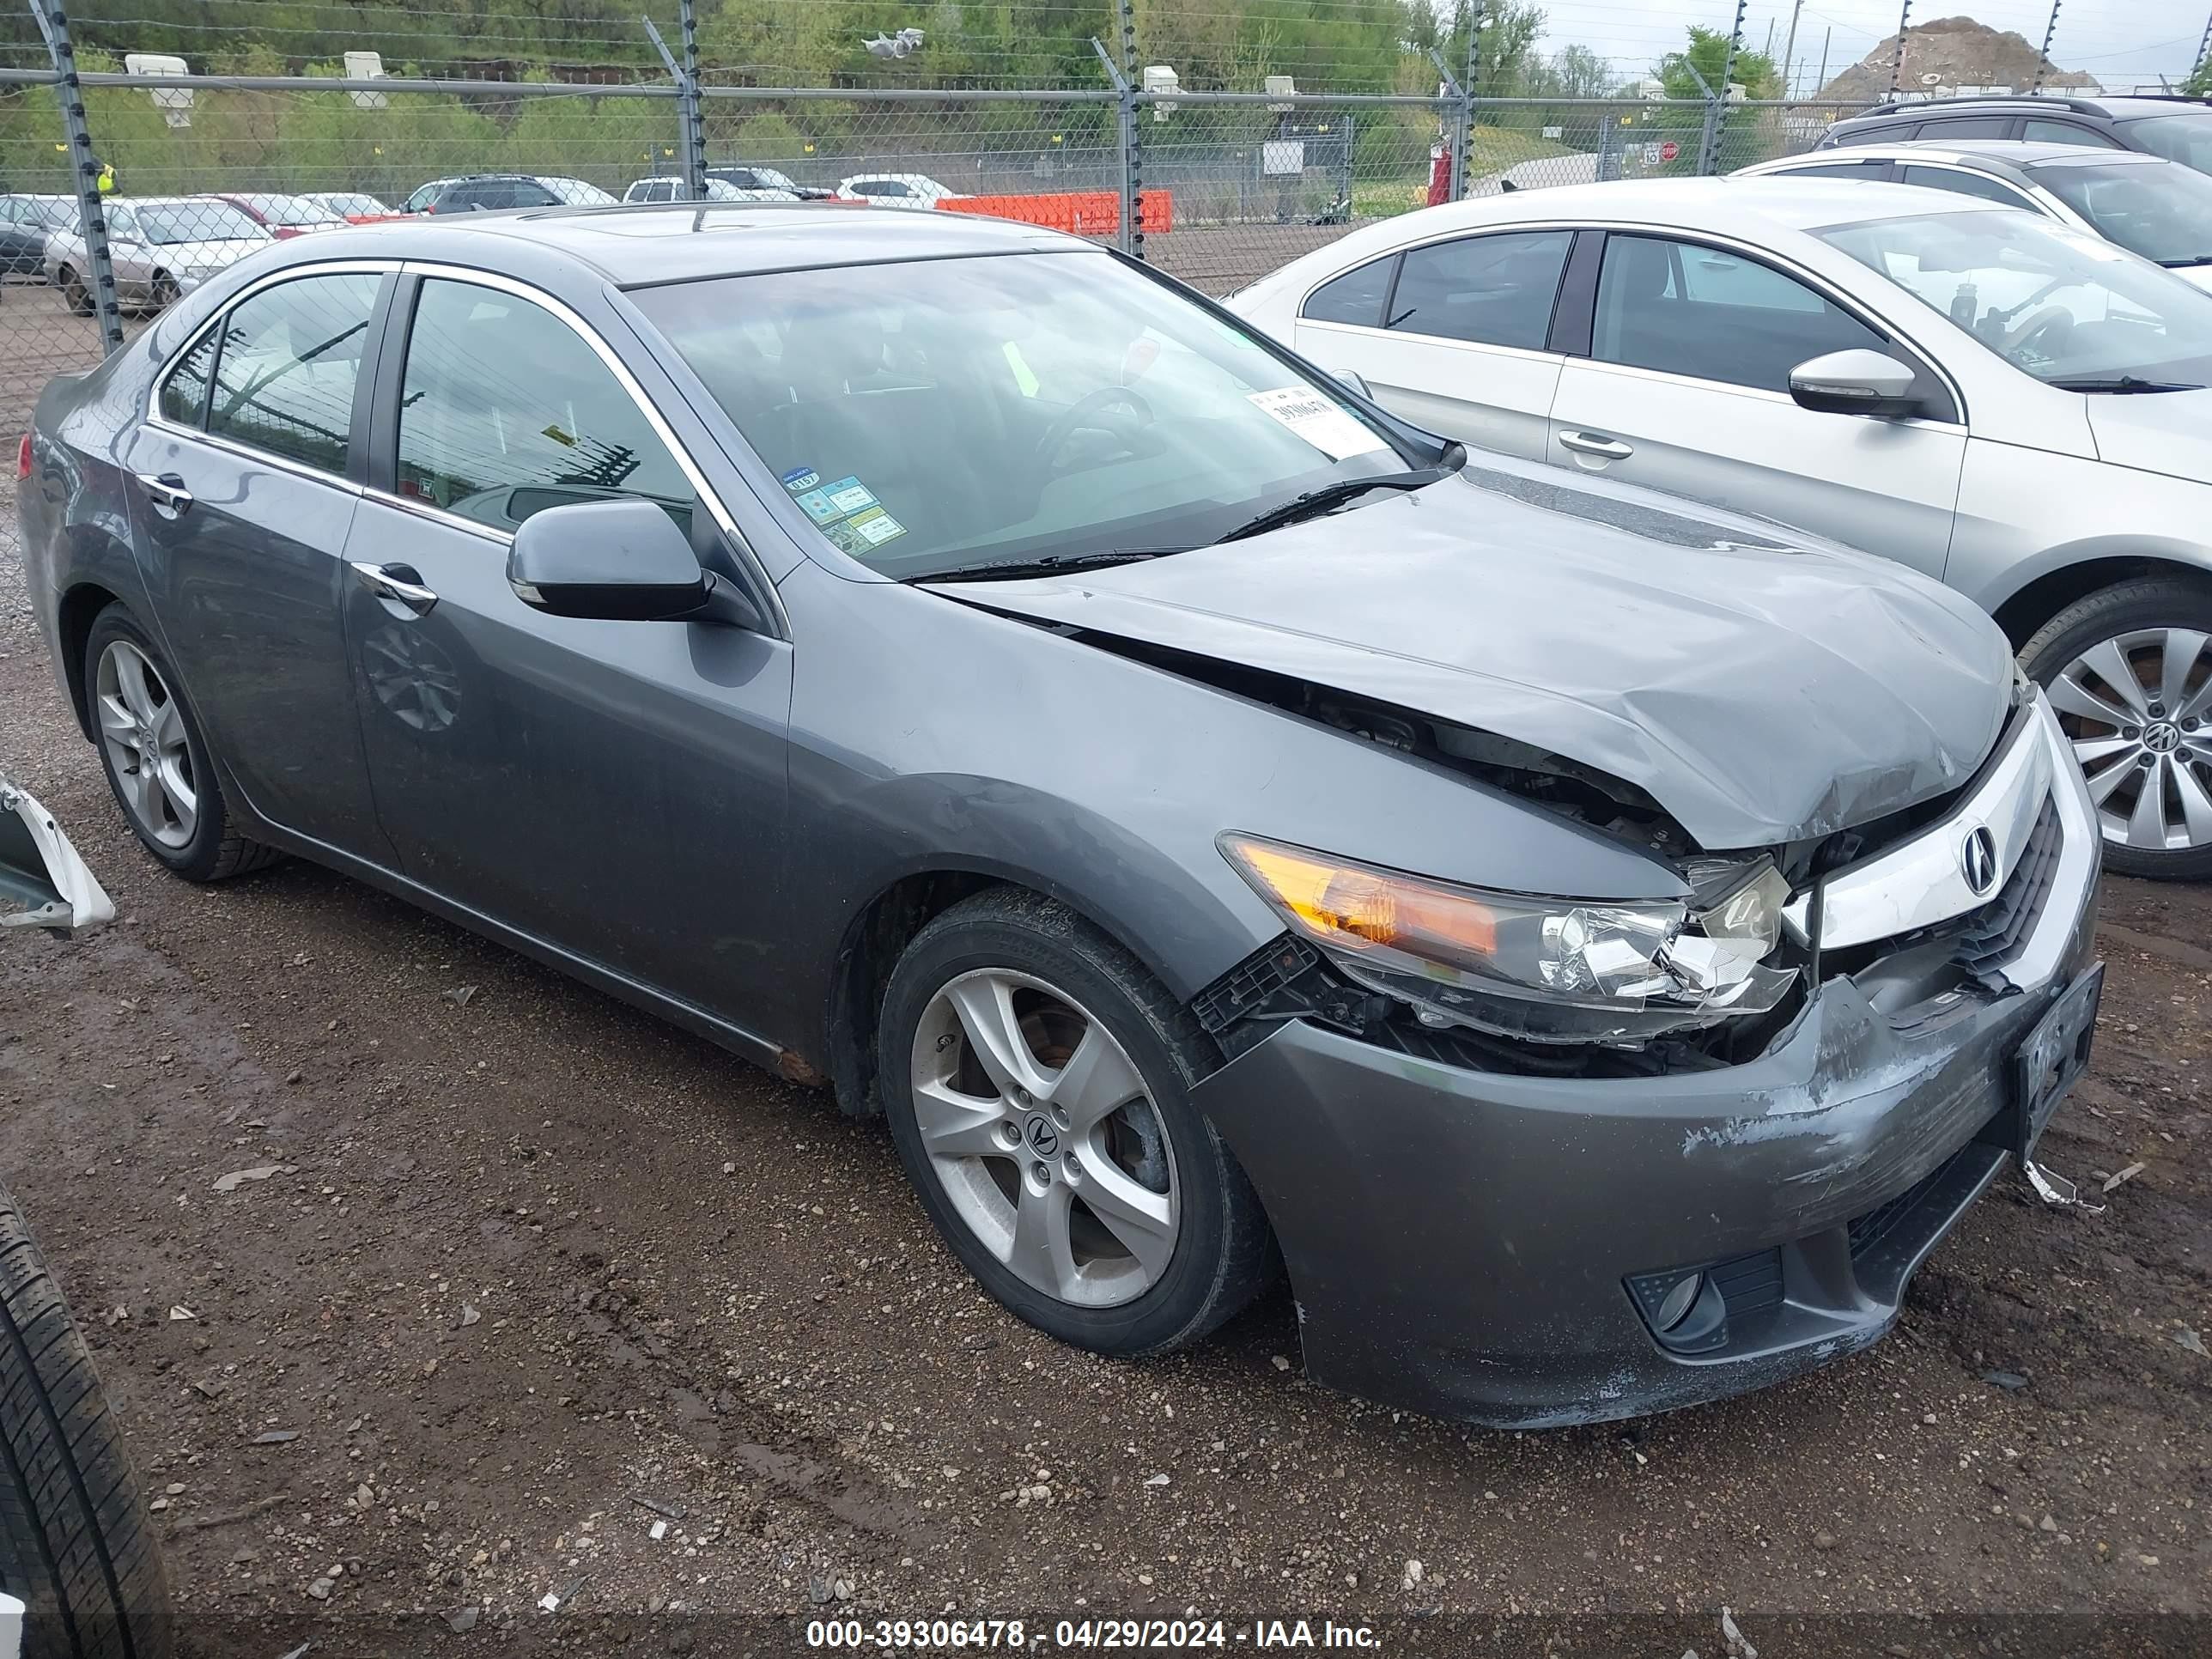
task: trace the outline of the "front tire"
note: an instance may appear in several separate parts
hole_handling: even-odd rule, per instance
[[[2087,778],[2102,825],[2106,865],[2117,872],[2155,879],[2196,880],[2212,877],[2212,584],[2160,577],[2121,584],[2092,593],[2059,613],[2028,640],[2021,654],[2027,672],[2045,688]]]
[[[1216,1062],[1196,1024],[1127,951],[1061,904],[1014,889],[979,894],[937,916],[915,936],[892,974],[879,1024],[879,1076],[895,1144],[933,1223],[956,1255],[995,1299],[1037,1328],[1075,1346],[1123,1357],[1170,1351],[1198,1340],[1244,1307],[1267,1282],[1274,1265],[1265,1217],[1248,1180],[1189,1094]]]
[[[88,1352],[11,1195],[0,1189],[0,1394],[9,1407],[0,1416],[0,1589],[26,1602],[25,1659],[162,1659],[173,1650],[169,1587],[127,1450],[106,1402]]]
[[[124,605],[116,602],[102,611],[92,625],[86,648],[85,684],[104,771],[125,816],[145,848],[173,872],[197,883],[219,880],[273,863],[281,854],[243,836],[230,821],[210,749],[165,658]]]
[[[66,305],[73,314],[82,317],[90,317],[94,312],[94,305],[90,295],[82,279],[73,269],[64,265],[58,273],[56,285],[63,293]]]

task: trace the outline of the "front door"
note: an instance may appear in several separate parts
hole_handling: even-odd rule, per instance
[[[1496,232],[1425,244],[1340,276],[1307,297],[1296,325],[1295,343],[1301,353],[1326,369],[1358,371],[1383,405],[1418,425],[1477,447],[1529,459],[1542,459],[1549,415],[1564,359],[1548,348],[1553,310],[1575,233],[1557,229]]]
[[[1910,351],[1798,278],[1741,252],[1662,236],[1609,235],[1598,281],[1588,358],[1569,359],[1552,410],[1549,461],[1755,514],[1905,562],[1939,579],[1946,568],[1967,435],[1958,420],[1888,421],[1804,410],[1789,395],[1790,372],[1800,363],[1832,352],[1864,347],[1919,365],[1923,385],[1948,402],[1949,395]]]
[[[383,274],[355,270],[296,277],[249,294],[185,352],[159,386],[156,416],[135,428],[125,447],[137,544],[165,642],[193,708],[252,809],[273,824],[360,857],[389,859],[375,824],[340,622],[344,548],[361,499],[349,477],[356,393]]]
[[[348,538],[347,626],[378,812],[409,876],[444,897],[589,961],[744,1024],[775,969],[769,955],[782,851],[791,665],[788,644],[729,627],[667,622],[606,622],[551,617],[521,602],[506,579],[513,531],[532,514],[562,503],[639,495],[665,507],[714,563],[719,536],[663,432],[571,321],[507,287],[427,276],[397,299],[389,352],[406,330],[404,362],[386,373],[375,420],[390,451]]]

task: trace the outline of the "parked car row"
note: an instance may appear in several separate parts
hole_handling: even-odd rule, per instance
[[[266,244],[87,374],[47,388],[18,459],[27,589],[59,681],[149,858],[201,882],[296,854],[379,884],[877,1115],[946,1245],[1007,1308],[1069,1343],[1125,1356],[1195,1343],[1286,1270],[1316,1380],[1419,1409],[1528,1426],[1652,1413],[1770,1383],[1876,1341],[1916,1268],[2010,1160],[2029,1165],[2094,1031],[2100,840],[2179,799],[2211,696],[2181,530],[2142,546],[2122,495],[2190,506],[2188,440],[2116,383],[2212,376],[2212,296],[2079,231],[1911,186],[1780,178],[1533,191],[1364,229],[1224,307],[1079,238],[967,215],[640,205],[612,237],[579,211],[412,219]],[[2035,684],[1986,610],[1999,588],[2073,621]],[[1775,519],[1814,517],[1877,543],[1878,558]],[[2073,524],[2023,586],[2016,543]]]

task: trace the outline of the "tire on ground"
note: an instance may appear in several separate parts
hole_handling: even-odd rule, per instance
[[[1026,890],[1006,887],[979,893],[934,917],[911,941],[894,970],[884,997],[878,1037],[882,1097],[901,1160],[940,1235],[984,1288],[1011,1311],[1061,1341],[1104,1354],[1131,1356],[1173,1351],[1195,1343],[1244,1308],[1281,1269],[1266,1216],[1249,1179],[1188,1093],[1220,1060],[1200,1027],[1130,952],[1067,907]],[[1158,1280],[1132,1301],[1110,1307],[1077,1307],[1026,1284],[994,1256],[953,1209],[924,1150],[912,1100],[911,1047],[920,1024],[938,990],[960,974],[992,966],[1016,969],[1054,987],[1094,1013],[1133,1059],[1172,1149],[1182,1204],[1174,1256]]]
[[[27,1603],[24,1659],[166,1659],[173,1646],[169,1589],[155,1539],[119,1430],[110,1414],[88,1350],[10,1194],[0,1188],[0,1588]]]

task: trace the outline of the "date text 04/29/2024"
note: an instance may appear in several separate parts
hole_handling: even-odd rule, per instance
[[[1257,1650],[1309,1649],[1373,1650],[1381,1646],[1378,1634],[1364,1624],[1293,1619],[1260,1620],[1240,1625],[1219,1620],[1060,1619],[1048,1626],[1023,1620],[947,1618],[921,1620],[830,1620],[809,1621],[805,1633],[809,1648],[862,1651],[939,1651],[960,1649],[1054,1649],[1138,1651],[1242,1648]]]

